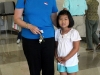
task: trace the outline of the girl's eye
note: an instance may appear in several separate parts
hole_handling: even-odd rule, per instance
[[[64,19],[67,20],[68,20],[68,18]]]
[[[61,18],[58,20],[63,20]]]

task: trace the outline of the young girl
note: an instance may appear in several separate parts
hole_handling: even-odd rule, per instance
[[[55,54],[56,60],[58,61],[57,68],[57,69],[60,73],[60,75],[76,75],[76,73],[77,73],[79,69],[78,68],[78,60],[77,53],[79,49],[80,41],[81,39],[79,34],[78,31],[72,28],[74,24],[74,21],[70,13],[68,12],[70,11],[65,10],[61,10],[63,11],[60,11],[57,17],[57,26],[60,28],[56,30],[55,35],[55,39],[57,44],[57,48]]]

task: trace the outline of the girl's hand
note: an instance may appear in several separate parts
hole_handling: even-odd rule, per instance
[[[57,62],[61,62],[61,57],[56,57]]]
[[[61,57],[61,62],[59,63],[65,64],[66,60],[67,61],[66,57]]]
[[[41,32],[38,27],[34,26],[30,24],[28,24],[28,29],[30,29],[30,31],[34,34],[41,34]]]

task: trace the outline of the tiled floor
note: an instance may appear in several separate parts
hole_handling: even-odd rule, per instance
[[[5,35],[2,34],[2,37],[0,39],[0,75],[29,75],[28,67],[26,61],[25,57],[24,56],[21,43],[20,44],[16,44],[16,38],[17,36],[13,34],[11,35],[12,34],[7,35],[7,39],[5,36]],[[100,75],[100,52],[88,52],[84,49],[86,49],[86,43],[83,41],[81,41],[80,49],[79,51],[80,55],[79,60],[79,66],[80,72],[79,70],[78,75]],[[59,75],[59,72],[57,72],[56,67],[56,61],[54,61],[55,63],[55,75]]]
[[[23,53],[21,43],[20,44],[16,44],[16,38],[17,36],[13,34],[11,35],[12,34],[7,35],[7,37],[4,36],[6,35],[2,35],[2,37],[0,34],[0,75],[29,75],[28,67],[26,61],[26,60]],[[100,75],[100,52],[88,52],[84,49],[86,49],[86,43],[82,41],[81,42],[79,53],[80,53],[79,62],[79,66],[80,72],[79,70],[78,75]],[[57,4],[60,11],[62,8],[62,4],[63,0],[57,0]],[[59,72],[57,72],[56,67],[56,60],[55,63],[55,75],[59,75]]]

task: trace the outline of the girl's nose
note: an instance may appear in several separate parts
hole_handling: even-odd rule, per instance
[[[65,23],[64,19],[62,22],[63,23]]]

